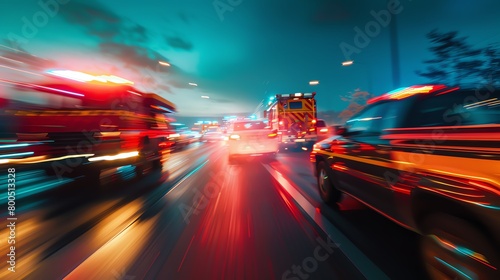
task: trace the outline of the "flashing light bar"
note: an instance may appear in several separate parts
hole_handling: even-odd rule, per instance
[[[46,73],[56,76],[73,80],[81,82],[96,82],[120,84],[134,84],[133,82],[123,78],[112,75],[94,75],[76,71],[68,70],[50,70]]]
[[[276,97],[279,98],[289,98],[306,97],[314,97],[316,93],[314,92],[310,93],[301,93],[283,94],[277,94]]]
[[[437,91],[447,87],[444,85],[426,85],[422,86],[413,86],[396,90],[392,91],[388,93],[390,99],[401,99],[418,94],[425,94]]]
[[[399,100],[410,97],[417,94],[426,94],[431,93],[447,88],[447,86],[443,85],[418,85],[414,86],[406,87],[399,88],[377,97],[375,97],[367,101],[368,104],[372,104],[379,101],[384,100]],[[451,91],[446,91],[449,92]]]

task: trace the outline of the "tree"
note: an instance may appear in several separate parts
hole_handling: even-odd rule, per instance
[[[374,96],[366,91],[362,91],[358,88],[353,92],[349,92],[347,95],[341,96],[341,100],[349,103],[346,109],[341,112],[338,116],[342,123],[343,123],[360,111],[366,106],[368,100]]]
[[[494,45],[490,45],[485,48],[483,52],[486,59],[485,66],[482,70],[481,74],[482,78],[486,81],[487,84],[491,85],[500,84],[500,52],[499,47]]]
[[[433,83],[438,83],[452,85],[459,85],[464,83],[476,81],[482,74],[481,68],[484,62],[478,57],[482,54],[481,50],[474,49],[466,41],[468,37],[458,37],[458,31],[446,32],[440,32],[435,28],[425,36],[430,40],[431,45],[428,49],[433,53],[434,58],[423,61],[427,64],[426,71],[416,71],[417,74],[428,79]]]

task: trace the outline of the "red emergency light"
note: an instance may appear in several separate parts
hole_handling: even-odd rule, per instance
[[[134,84],[133,82],[123,78],[117,76],[111,75],[94,75],[82,72],[69,70],[50,70],[46,73],[56,76],[77,81],[90,83],[93,82],[107,83],[116,84],[125,84],[130,85]]]
[[[427,94],[436,92],[448,88],[444,85],[414,85],[416,86],[405,87],[394,90],[377,97],[372,98],[367,101],[368,104],[372,104],[382,100],[399,100],[413,96],[417,94]],[[451,89],[450,91],[458,89],[459,87]]]

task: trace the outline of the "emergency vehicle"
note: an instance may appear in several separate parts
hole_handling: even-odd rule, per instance
[[[317,110],[315,97],[316,92],[310,93],[278,94],[269,101],[267,108],[264,112],[264,117],[268,119],[268,125],[273,129],[278,131],[280,147],[292,147],[296,148],[305,146],[310,147],[317,141],[316,121],[317,119]]]
[[[41,82],[24,82],[0,79],[0,169],[10,168],[23,169],[28,168],[43,169],[49,174],[61,176],[79,176],[84,175],[89,179],[98,181],[102,169],[134,164],[138,175],[142,175],[148,170],[161,167],[168,155],[173,143],[168,140],[170,134],[175,133],[169,126],[169,114],[176,112],[175,105],[157,94],[142,92],[133,87],[130,81],[114,76],[92,75],[79,72],[63,70],[45,72]]]
[[[398,89],[369,100],[365,108],[336,130],[338,134],[316,144],[310,156],[316,177],[319,194],[324,201],[337,207],[344,194],[351,196],[401,226],[421,234],[420,254],[429,273],[429,279],[500,279],[500,137],[500,90],[490,86],[469,88],[450,87],[439,85],[417,85]]]

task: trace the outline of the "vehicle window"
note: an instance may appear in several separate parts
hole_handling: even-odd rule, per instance
[[[13,101],[14,106],[19,107],[16,109],[70,109],[79,108],[82,103],[80,99],[73,97],[53,94],[49,94],[44,92],[37,91],[27,87],[16,87],[6,86],[4,88],[5,92],[1,94],[7,98]]]
[[[235,123],[234,126],[234,131],[252,130],[259,129],[264,129],[267,127],[266,123],[262,122],[258,121],[260,122],[245,122]]]
[[[325,121],[321,120],[317,120],[317,124],[316,122],[317,127],[326,127],[326,125]]]
[[[220,130],[217,128],[209,128],[208,127],[207,132],[217,132]]]
[[[385,129],[396,127],[398,110],[396,102],[388,102],[386,103],[381,103],[371,107],[369,107],[357,115],[346,122],[346,127],[349,133],[351,133],[354,135],[369,135],[378,134],[382,133]]]
[[[379,106],[374,106],[366,109],[357,115],[346,122],[346,127],[349,133],[352,133],[357,135],[367,133],[373,130],[376,125],[375,122],[379,122],[382,117],[380,113]]]
[[[302,109],[302,102],[300,101],[290,101],[289,104],[289,108],[292,109]]]
[[[414,116],[409,122],[409,126],[422,126],[426,127],[433,126],[474,125],[487,124],[500,124],[500,96],[499,91],[488,92],[487,90],[479,91],[469,90],[471,91],[459,91],[423,99],[415,105],[411,115]]]

